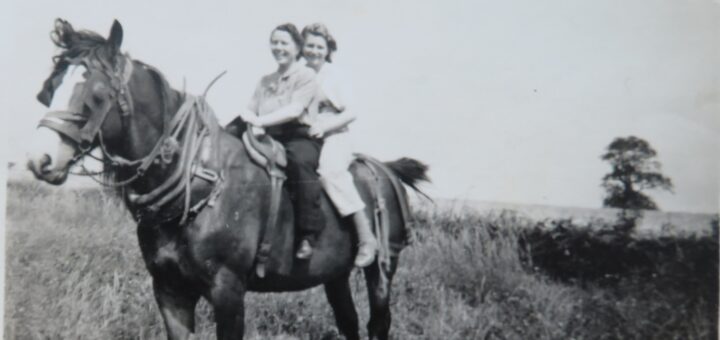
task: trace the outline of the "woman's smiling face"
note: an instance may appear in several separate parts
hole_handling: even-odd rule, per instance
[[[270,44],[271,50],[274,57],[279,65],[288,65],[294,62],[299,52],[299,48],[293,40],[291,36],[288,32],[280,30],[276,30],[271,33]]]
[[[324,37],[314,34],[308,34],[305,36],[305,40],[303,48],[303,55],[307,62],[308,66],[318,69],[325,63],[327,56],[329,52],[327,42]]]

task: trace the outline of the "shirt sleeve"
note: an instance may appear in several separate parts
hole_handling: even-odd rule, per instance
[[[305,108],[309,107],[318,90],[318,86],[315,75],[313,71],[308,69],[298,75],[291,98],[291,103],[299,103]]]
[[[349,87],[350,82],[340,73],[333,69],[332,71],[327,74],[321,85],[323,93],[337,111],[341,112],[345,111],[349,104],[351,104],[351,91]]]

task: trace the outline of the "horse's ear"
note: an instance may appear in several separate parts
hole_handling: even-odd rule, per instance
[[[109,45],[115,52],[119,52],[123,37],[123,29],[121,24],[116,20],[114,20],[109,36],[107,40]]]

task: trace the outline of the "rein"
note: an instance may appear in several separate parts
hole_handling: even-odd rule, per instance
[[[124,180],[108,183],[95,177],[103,173],[91,173],[82,165],[85,174],[103,186],[112,187],[125,187],[142,177],[153,164],[172,164],[178,154],[175,170],[159,185],[148,193],[142,194],[127,193],[129,203],[155,213],[185,192],[184,207],[180,224],[185,223],[191,211],[196,211],[206,204],[212,204],[220,189],[219,183],[222,178],[214,171],[202,167],[196,159],[203,143],[211,134],[211,127],[214,122],[212,110],[207,104],[204,95],[200,97],[186,95],[185,100],[176,113],[170,118],[166,94],[160,85],[164,120],[162,133],[149,153],[141,158],[132,160],[110,153],[105,145],[101,127],[112,107],[111,100],[99,110],[88,105],[94,112],[87,117],[81,113],[69,111],[54,111],[47,114],[38,124],[54,130],[70,138],[80,146],[80,151],[68,164],[68,168],[87,155],[96,159],[91,153],[93,141],[97,140],[103,157],[102,162],[112,167],[136,167],[132,176]],[[109,67],[99,68],[109,77],[123,122],[134,113],[134,107],[128,84],[133,71],[132,60],[125,55],[123,69],[109,72]],[[215,185],[210,195],[191,208],[191,181],[193,177],[200,177]],[[162,85],[164,81],[158,71],[146,65],[141,65],[149,70],[154,79]],[[78,126],[84,121],[86,122],[82,128]]]

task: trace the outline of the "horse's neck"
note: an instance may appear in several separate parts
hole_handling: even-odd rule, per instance
[[[126,145],[126,153],[134,159],[147,155],[159,141],[165,130],[171,127],[166,126],[181,105],[182,95],[177,91],[170,88],[164,80],[153,78],[160,75],[152,75],[149,70],[132,77],[131,95],[133,99],[134,111],[129,119],[129,125],[126,131],[127,135],[123,144]]]
[[[134,109],[128,128],[125,133],[124,149],[120,155],[129,159],[139,159],[149,154],[163,136],[164,129],[171,129],[166,125],[179,110],[185,99],[184,94],[169,87],[163,79],[155,79],[159,74],[150,74],[150,70],[141,74],[133,75],[131,93],[134,99],[133,105]],[[265,169],[252,161],[247,153],[243,144],[240,139],[224,131],[219,131],[218,135],[214,137],[213,150],[215,169],[232,168],[242,171],[246,178],[251,178],[254,183],[260,183],[269,182]],[[168,178],[177,165],[173,163],[169,165],[151,166],[144,177],[131,185],[137,192],[144,192],[157,186]],[[129,172],[120,177],[126,178],[134,174]],[[245,128],[244,124],[239,128]]]
[[[130,160],[141,159],[150,154],[163,137],[164,131],[171,128],[167,125],[181,106],[183,96],[179,91],[169,88],[164,80],[159,81],[146,70],[134,72],[129,85],[133,110],[126,119],[123,135],[120,142],[116,144],[114,150],[109,150],[114,154]],[[134,184],[141,188],[155,185],[170,171],[170,167],[164,167],[151,166],[145,178]],[[121,172],[121,177],[126,178],[134,175],[134,168],[130,167],[125,174]],[[137,64],[136,69],[142,68],[143,64]]]

